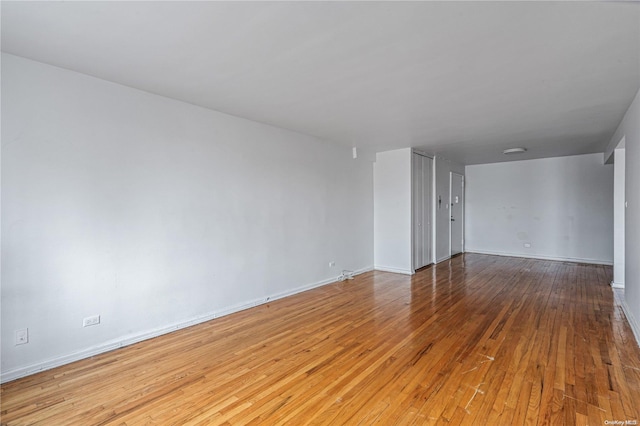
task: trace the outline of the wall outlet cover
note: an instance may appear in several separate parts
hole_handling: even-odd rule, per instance
[[[26,329],[16,330],[15,333],[15,345],[20,345],[27,344],[29,340],[28,339],[28,328],[24,328]]]
[[[100,315],[96,315],[88,317],[87,317],[83,319],[83,327],[86,327],[95,325],[100,324]]]

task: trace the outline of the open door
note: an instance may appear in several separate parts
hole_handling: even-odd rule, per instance
[[[450,246],[451,256],[464,252],[464,176],[451,172],[450,177],[450,197],[451,207],[450,211],[451,215],[450,236]]]

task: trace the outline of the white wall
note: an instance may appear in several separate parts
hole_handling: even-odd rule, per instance
[[[583,155],[470,166],[466,166],[466,251],[609,264],[613,263],[613,166],[603,164],[602,154]],[[525,243],[531,244],[531,248],[524,248]]]
[[[154,335],[310,287],[333,281],[342,269],[367,270],[373,265],[373,177],[371,161],[351,158],[351,147],[340,147],[311,137],[234,117],[14,56],[2,54],[2,280],[1,294],[2,376],[3,381]],[[29,327],[29,344],[14,346],[14,330]],[[83,317],[101,314],[101,325],[82,328]]]
[[[377,153],[374,168],[374,264],[375,269],[408,274],[413,273],[412,262],[412,149],[408,148]],[[450,171],[464,175],[465,171],[464,166],[438,156],[434,156],[432,203],[434,219],[432,228],[434,263],[450,258],[449,236],[450,216]],[[437,201],[440,194],[442,201],[439,208]]]
[[[450,258],[450,241],[449,237],[451,221],[450,208],[450,173],[452,172],[465,175],[465,167],[437,155],[434,160],[435,162],[435,177],[434,210],[435,214],[434,233],[434,250],[436,263]],[[442,203],[438,203],[440,197]]]
[[[616,148],[620,140],[625,139],[625,199],[627,203],[625,214],[625,284],[623,308],[632,327],[637,341],[640,345],[640,211],[640,90],[633,101],[613,136],[605,153],[605,159],[609,159]]]
[[[412,260],[411,185],[411,170],[412,153],[411,148],[376,153],[374,168],[374,265],[375,269],[408,274],[412,274]]]
[[[625,252],[625,226],[624,222],[625,218],[625,148],[619,148],[615,150],[614,175],[614,273],[612,286],[618,288],[624,288]]]

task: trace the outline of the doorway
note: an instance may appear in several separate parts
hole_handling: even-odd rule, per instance
[[[451,172],[450,175],[450,199],[451,207],[450,212],[451,216],[450,229],[450,255],[452,256],[464,252],[464,176]]]

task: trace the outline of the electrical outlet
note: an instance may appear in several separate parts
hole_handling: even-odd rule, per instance
[[[28,328],[24,328],[26,329],[16,330],[15,333],[15,345],[20,345],[27,344],[29,340],[28,337]]]
[[[334,267],[335,265],[335,261],[330,261],[329,263],[329,267]]]
[[[100,324],[100,315],[96,315],[92,316],[84,318],[83,323],[83,327],[91,326]]]
[[[523,244],[524,248],[531,248],[531,243],[525,243]]]

